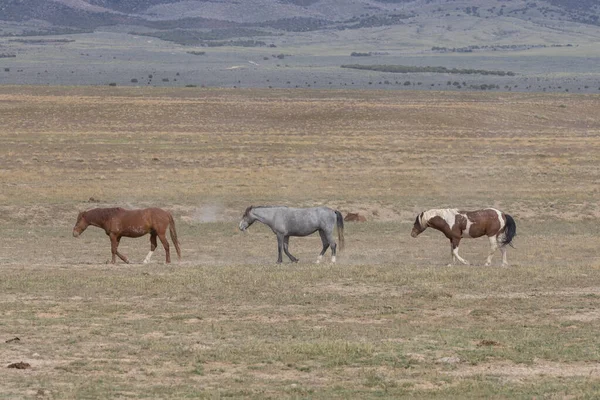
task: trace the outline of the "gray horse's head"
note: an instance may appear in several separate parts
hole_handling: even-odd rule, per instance
[[[239,230],[244,231],[253,224],[256,220],[252,213],[253,206],[249,206],[245,211],[243,215],[242,219],[239,224]]]

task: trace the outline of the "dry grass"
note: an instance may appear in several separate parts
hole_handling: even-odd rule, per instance
[[[26,370],[6,369],[0,380],[0,397],[107,398],[193,397],[352,398],[413,396],[417,398],[596,397],[599,380],[597,332],[600,283],[598,245],[600,137],[599,96],[399,92],[2,87],[0,93],[0,217],[2,278],[0,282],[0,357],[5,364],[24,360],[33,366]],[[78,241],[70,236],[77,210],[98,206],[160,206],[175,211],[184,259],[167,267],[160,249],[150,265],[105,265],[110,246],[103,232],[90,228]],[[254,225],[247,236],[237,232],[237,221],[247,204],[327,205],[346,211],[361,211],[370,222],[346,225],[347,248],[338,265],[313,265],[320,238],[292,239],[291,250],[301,263],[276,266],[275,238],[266,227]],[[487,251],[487,240],[465,240],[460,252],[476,266],[445,268],[450,247],[437,231],[413,240],[408,235],[415,212],[432,206],[487,207],[502,207],[518,221],[517,249],[509,251],[510,268],[482,267]],[[121,248],[132,260],[142,260],[150,246],[146,239],[124,239]],[[21,341],[3,343],[17,335]]]

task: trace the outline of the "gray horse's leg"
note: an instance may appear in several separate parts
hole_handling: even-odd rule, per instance
[[[329,242],[325,233],[323,230],[319,230],[319,233],[322,241],[322,245],[323,247],[321,252],[318,257],[316,262],[317,264],[321,262],[323,256],[329,247]]]
[[[288,249],[289,243],[289,236],[285,236],[284,238],[283,249],[285,253],[292,262],[298,262],[298,259],[294,257],[294,256],[290,254]]]
[[[277,262],[278,264],[282,263],[282,254],[284,238],[282,234],[277,234],[278,250],[278,257]]]
[[[331,262],[334,263],[336,262],[337,244],[334,238],[333,231],[333,226],[332,229],[328,232],[326,232],[326,238],[331,248],[332,255]]]

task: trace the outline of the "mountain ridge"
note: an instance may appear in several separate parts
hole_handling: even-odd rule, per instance
[[[383,18],[397,14],[410,15],[417,20],[427,17],[437,17],[441,18],[458,15],[466,15],[485,19],[496,18],[515,18],[536,21],[565,21],[600,26],[600,7],[595,0],[482,0],[476,1],[452,0],[358,0],[351,2],[339,0],[246,0],[242,1],[226,0],[31,0],[25,2],[17,0],[5,0],[0,7],[0,20],[20,22],[39,20],[55,26],[85,28],[94,28],[121,24],[150,26],[157,21],[169,21],[170,28],[205,28],[202,24],[190,26],[190,19],[197,18],[225,22],[228,28],[234,23],[245,25],[288,20],[296,18],[315,19],[325,21],[319,29],[327,29],[339,22],[354,19],[359,22],[369,18]],[[398,24],[397,20],[388,17],[387,25]]]

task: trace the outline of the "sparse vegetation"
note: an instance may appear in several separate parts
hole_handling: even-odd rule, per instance
[[[233,38],[241,38],[257,36],[268,36],[273,35],[267,32],[242,28],[237,28],[233,29],[214,29],[207,32],[194,30],[179,29],[142,33],[131,32],[130,34],[134,35],[155,37],[164,40],[173,42],[184,45],[192,45],[206,47],[234,46],[251,47],[258,47],[267,45],[264,41],[260,41],[248,39],[230,39]]]
[[[547,45],[541,44],[533,45],[518,45],[514,44],[512,45],[474,45],[463,47],[455,48],[451,48],[436,46],[434,46],[430,49],[435,52],[440,52],[444,53],[446,52],[469,53],[476,51],[495,51],[504,50],[519,51],[532,49],[539,48],[550,48],[571,47],[574,45],[570,44],[563,45],[557,44]]]
[[[35,30],[24,30],[20,33],[8,32],[10,33],[0,33],[0,36],[8,37],[31,36],[49,36],[68,35],[75,34],[90,33],[95,32],[91,29],[87,29],[66,27],[47,27],[43,29]]]
[[[21,43],[26,44],[36,44],[40,45],[49,44],[63,44],[75,42],[75,40],[71,39],[10,39],[9,42]]]
[[[516,73],[509,71],[495,71],[475,69],[460,69],[454,68],[450,69],[445,67],[417,66],[389,65],[370,65],[348,64],[340,66],[343,68],[347,68],[394,73],[434,73],[457,74],[476,74],[485,75],[508,76],[514,76]]]

